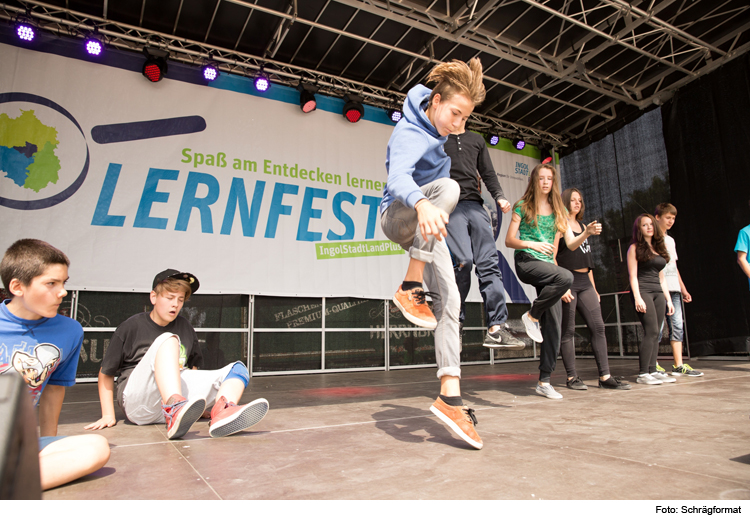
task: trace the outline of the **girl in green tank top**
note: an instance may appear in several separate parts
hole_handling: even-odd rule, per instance
[[[527,333],[531,339],[541,344],[540,357],[540,375],[536,390],[538,394],[553,399],[563,398],[550,384],[550,376],[555,367],[561,336],[561,311],[560,300],[566,296],[572,297],[569,289],[574,279],[570,272],[556,265],[555,258],[560,237],[564,236],[568,248],[575,251],[587,237],[601,232],[601,225],[595,220],[578,236],[574,235],[567,222],[567,210],[562,201],[558,173],[553,165],[540,164],[533,169],[524,196],[516,203],[506,237],[506,246],[515,250],[515,265],[517,276],[521,281],[534,286],[537,291],[537,296],[530,308],[522,317]]]

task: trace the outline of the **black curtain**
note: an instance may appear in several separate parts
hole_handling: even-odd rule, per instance
[[[662,131],[661,113],[657,108],[601,140],[562,158],[561,163],[561,179],[562,189],[573,187],[581,191],[585,203],[584,222],[599,220],[603,223],[602,235],[590,238],[595,266],[594,274],[598,291],[602,293],[630,291],[626,262],[626,254],[632,234],[632,226],[636,217],[644,212],[653,213],[656,204],[670,200],[668,166]]]
[[[749,335],[750,293],[747,279],[736,263],[736,255],[733,251],[739,230],[750,223],[750,176],[745,158],[750,150],[750,54],[745,54],[706,76],[679,90],[669,102],[662,107],[663,134],[668,156],[672,202],[678,209],[677,220],[672,232],[677,244],[679,271],[694,300],[687,311],[691,353],[695,355],[725,354],[746,351],[745,337]]]

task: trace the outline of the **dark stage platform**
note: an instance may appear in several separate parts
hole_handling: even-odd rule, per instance
[[[534,394],[538,364],[530,362],[463,367],[464,401],[475,409],[485,449],[478,451],[459,440],[428,411],[439,387],[435,368],[375,372],[253,377],[242,402],[265,396],[270,403],[270,414],[252,430],[222,439],[210,439],[207,420],[200,420],[181,441],[167,441],[163,424],[138,427],[127,423],[119,410],[117,427],[103,431],[113,449],[107,467],[88,477],[45,493],[44,499],[441,499],[449,491],[454,499],[559,499],[750,500],[750,362],[691,360],[692,367],[706,372],[703,378],[678,378],[676,383],[659,386],[636,385],[637,361],[613,359],[611,365],[614,375],[625,375],[634,386],[629,392],[598,389],[594,360],[579,360],[579,374],[589,387],[587,391],[566,390],[561,363],[551,381],[565,398],[556,402]],[[82,434],[84,426],[101,416],[95,384],[80,384],[67,391],[58,434]]]

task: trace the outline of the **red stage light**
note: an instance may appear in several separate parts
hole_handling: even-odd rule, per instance
[[[354,123],[358,122],[364,115],[364,109],[361,98],[355,96],[347,95],[343,97],[345,102],[342,112],[342,114],[349,122]]]

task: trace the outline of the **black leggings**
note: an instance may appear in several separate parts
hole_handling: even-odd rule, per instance
[[[537,296],[529,311],[532,317],[539,320],[543,341],[540,345],[540,373],[539,380],[543,382],[549,382],[556,365],[556,361],[560,343],[561,298],[572,285],[573,279],[571,272],[554,264],[536,259],[527,252],[518,252],[514,257],[517,276],[522,282],[533,285],[536,289]]]
[[[577,376],[575,365],[575,316],[576,310],[582,315],[590,333],[590,338],[599,374],[602,377],[610,374],[608,361],[605,331],[599,300],[587,272],[580,272],[572,271],[574,279],[571,289],[574,299],[569,303],[562,302],[562,335],[560,348],[563,362],[566,369],[568,378],[573,378]]]
[[[640,294],[646,306],[646,313],[636,312],[639,319],[643,327],[644,337],[639,348],[639,360],[640,374],[655,373],[658,353],[660,329],[664,321],[666,310],[666,300],[663,291],[645,291],[641,290]]]

